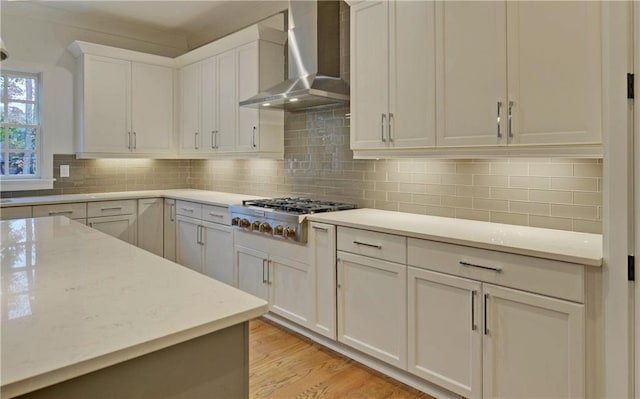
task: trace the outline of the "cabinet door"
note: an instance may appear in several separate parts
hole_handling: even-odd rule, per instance
[[[238,103],[236,89],[237,76],[236,65],[236,52],[233,50],[218,55],[218,111],[219,119],[218,124],[217,143],[218,151],[223,152],[233,151],[235,147],[238,111]]]
[[[175,199],[164,199],[164,257],[172,261],[176,262],[176,216]]]
[[[482,398],[482,323],[480,311],[482,307],[480,301],[481,283],[466,279],[409,267],[408,272],[408,370],[418,376],[468,398]]]
[[[311,318],[313,307],[313,276],[311,267],[307,264],[294,260],[272,255],[268,261],[268,283],[270,290],[270,295],[269,302],[271,311],[279,315],[305,327],[311,327]]]
[[[513,134],[510,144],[554,144],[601,143],[602,117],[602,53],[601,2],[507,2],[508,64],[508,99],[514,102],[512,122]]]
[[[134,152],[159,154],[172,152],[173,146],[173,68],[133,62],[132,67],[132,146]]]
[[[93,228],[107,234],[120,239],[133,245],[137,245],[136,219],[136,215],[121,215],[117,216],[113,216],[90,218],[87,219],[89,227]]]
[[[389,70],[388,61],[389,54],[388,45],[388,1],[367,1],[352,6],[350,10],[351,56],[351,120],[351,149],[373,149],[386,147],[388,130],[387,114],[388,110],[388,74]]]
[[[202,146],[200,142],[201,117],[202,65],[200,62],[183,67],[180,72],[181,102],[181,152],[197,152]]]
[[[236,150],[241,151],[255,151],[259,149],[259,110],[246,107],[238,107],[238,101],[252,97],[258,93],[258,50],[257,41],[240,47],[236,50],[237,54],[237,71],[238,71],[236,108],[238,109],[238,124],[236,140]]]
[[[82,152],[121,153],[130,153],[131,113],[131,63],[127,61],[96,56],[86,55],[84,59],[84,116],[83,143],[79,149]]]
[[[142,199],[138,200],[138,216],[137,220],[138,238],[138,247],[146,250],[160,256],[163,256],[163,246],[164,242],[163,235],[163,198],[156,198],[154,199]]]
[[[310,222],[309,241],[311,257],[310,261],[312,271],[316,274],[312,277],[314,294],[312,319],[310,328],[320,334],[334,340],[336,339],[336,227],[332,225],[323,224],[315,222]]]
[[[486,284],[483,289],[486,307],[486,327],[483,337],[483,398],[579,398],[585,396],[585,356],[584,305]]]
[[[179,215],[176,219],[176,263],[180,264],[198,272],[203,272],[203,251],[200,242],[200,221]]]
[[[202,62],[202,113],[201,117],[202,129],[202,150],[206,152],[215,152],[217,138],[215,137],[218,131],[218,84],[217,80],[218,76],[218,66],[217,57],[211,57]]]
[[[248,293],[268,301],[268,269],[267,265],[268,257],[267,253],[235,245],[235,260],[236,278],[238,288]]]
[[[505,2],[446,1],[437,1],[436,6],[436,74],[438,86],[436,90],[438,107],[437,116],[437,146],[470,146],[506,144],[506,97],[506,31]],[[500,113],[500,134],[502,138],[498,137],[498,102],[501,102]]]
[[[338,252],[337,275],[338,341],[402,369],[407,370],[406,356],[407,352],[407,320],[406,316],[407,294],[406,266],[394,263],[342,252]]]
[[[395,1],[389,3],[390,36],[389,107],[388,135],[389,145],[397,148],[408,147],[412,148],[435,146],[435,114],[436,110],[435,99],[435,1]]]
[[[217,224],[203,222],[203,236],[201,239],[204,244],[204,273],[212,278],[233,286],[235,285],[234,279],[233,244],[233,233],[231,227]]]

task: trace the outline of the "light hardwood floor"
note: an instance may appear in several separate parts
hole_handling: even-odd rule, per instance
[[[250,322],[250,398],[260,399],[267,398],[363,398],[371,399],[386,398],[409,398],[432,399],[432,397],[400,383],[311,341],[263,319],[257,319]]]

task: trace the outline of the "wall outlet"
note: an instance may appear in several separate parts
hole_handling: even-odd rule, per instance
[[[69,177],[69,173],[70,173],[69,169],[69,165],[60,165],[60,177]]]

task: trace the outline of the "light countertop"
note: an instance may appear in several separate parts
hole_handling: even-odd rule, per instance
[[[8,207],[40,205],[62,203],[85,202],[145,198],[155,198],[160,197],[177,199],[189,201],[194,201],[211,205],[226,206],[237,204],[241,204],[243,200],[263,198],[250,195],[191,189],[169,189],[165,190],[153,190],[97,193],[57,195],[33,197],[5,198],[0,200],[0,207]]]
[[[503,224],[397,212],[363,208],[351,210],[318,214],[308,216],[309,220],[342,226],[357,228],[424,239],[512,253],[593,266],[602,266],[603,235]]]
[[[161,349],[258,317],[268,310],[267,302],[210,278],[63,217],[40,218],[0,221],[2,274],[1,381],[2,398],[15,396]]]

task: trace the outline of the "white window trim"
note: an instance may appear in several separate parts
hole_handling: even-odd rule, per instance
[[[40,74],[40,96],[39,101],[40,123],[40,148],[39,167],[40,175],[37,177],[12,177],[0,178],[0,192],[42,190],[52,189],[54,181],[53,174],[53,133],[47,130],[47,126],[54,126],[53,121],[55,117],[47,105],[55,103],[55,89],[53,83],[54,74],[53,71],[53,66],[29,63],[9,59],[3,61],[2,67],[8,70],[22,72]]]

